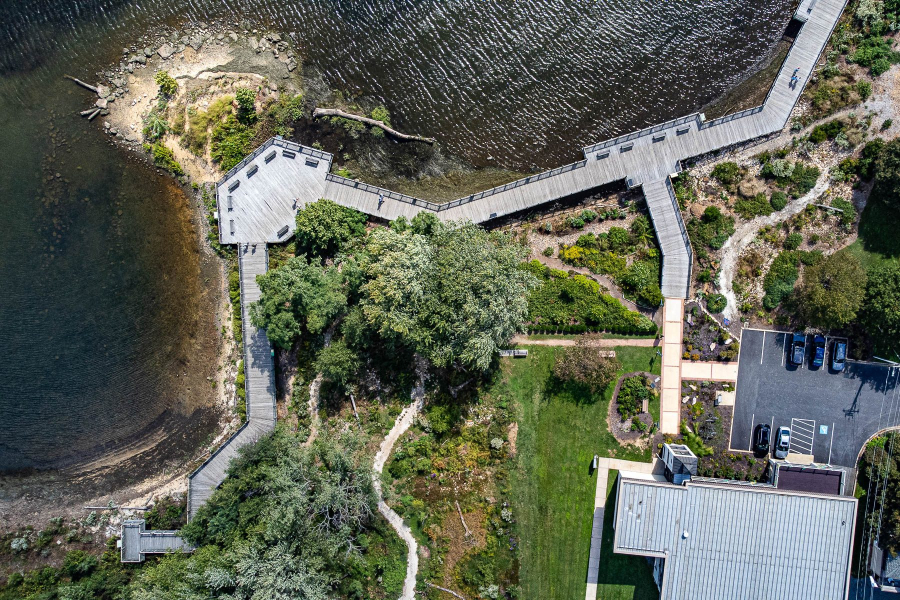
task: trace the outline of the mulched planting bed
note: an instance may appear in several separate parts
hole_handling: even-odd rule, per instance
[[[697,361],[728,361],[737,360],[739,349],[739,343],[714,319],[702,310],[696,302],[686,304],[685,309],[683,340],[683,359]]]
[[[623,445],[635,445],[641,447],[647,447],[656,433],[653,416],[648,412],[641,412],[644,395],[649,403],[659,403],[658,392],[651,386],[658,377],[646,372],[632,372],[621,376],[617,381],[608,410],[608,423],[610,431],[619,443]],[[627,394],[628,398],[623,409],[619,402],[620,396],[624,401]]]
[[[764,481],[767,462],[765,458],[757,458],[747,451],[732,451],[729,447],[733,410],[732,406],[725,405],[715,406],[716,397],[721,392],[734,390],[733,386],[726,382],[682,381],[682,400],[687,399],[681,406],[682,443],[686,443],[700,459],[698,472],[699,476],[752,481]]]

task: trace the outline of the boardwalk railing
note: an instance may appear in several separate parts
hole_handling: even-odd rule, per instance
[[[230,178],[270,147],[274,145],[280,147],[302,154],[306,154],[327,161],[330,169],[331,162],[333,158],[332,154],[302,145],[291,141],[285,140],[280,136],[275,136],[268,139],[250,154],[233,167],[223,176],[218,180],[217,187],[222,185]]]
[[[446,210],[493,195],[504,192],[549,178],[585,167],[587,164],[587,160],[582,160],[533,175],[462,198],[440,205],[440,210]]]
[[[678,118],[611,139],[583,148],[583,152],[587,155],[597,151],[624,143],[665,130],[694,122],[699,122],[699,113],[693,113],[693,114]]]
[[[684,243],[688,257],[688,268],[687,285],[689,289],[691,278],[690,274],[693,264],[693,254],[690,241],[677,199],[675,194],[673,185],[670,178],[666,178],[665,183],[676,215],[677,221]]]
[[[426,209],[435,212],[441,210],[441,205],[426,201],[417,198],[359,181],[328,173],[326,176],[326,181],[343,185],[381,196]]]

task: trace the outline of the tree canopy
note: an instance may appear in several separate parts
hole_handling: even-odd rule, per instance
[[[352,434],[318,438],[311,447],[302,447],[296,436],[280,428],[275,433],[246,448],[232,464],[227,479],[181,533],[199,549],[192,555],[168,555],[154,565],[147,565],[133,584],[133,600],[179,600],[217,598],[248,600],[260,598],[318,600],[347,594],[348,575],[355,572],[354,563],[361,560],[361,537],[373,526],[377,499],[360,440]]]
[[[889,346],[896,352],[900,346],[900,283],[900,264],[890,263],[875,269],[870,273],[866,290],[864,308],[861,316],[867,332],[877,346]]]
[[[616,357],[600,356],[598,347],[592,346],[582,338],[576,346],[568,347],[557,355],[552,374],[560,381],[573,382],[583,385],[595,394],[600,392],[612,381],[616,378],[616,374],[621,368],[621,363]]]
[[[855,320],[863,302],[867,277],[866,271],[854,255],[846,252],[840,252],[827,257],[817,264],[807,267],[804,273],[804,280],[797,293],[797,299],[799,311],[810,325],[827,329],[838,329],[846,326]]]
[[[352,240],[365,235],[366,218],[364,214],[353,209],[341,206],[330,200],[323,199],[307,205],[298,212],[296,220],[296,234],[297,254],[304,254],[321,257],[331,257],[340,251]]]
[[[900,438],[900,433],[890,432],[874,439],[868,444],[860,463],[860,473],[866,480],[873,480],[872,490],[879,492],[872,498],[866,498],[868,520],[865,527],[876,527],[880,524],[879,544],[884,549],[892,553],[900,552]],[[857,510],[865,512],[866,506],[861,505]],[[885,490],[880,486],[886,486]]]
[[[367,248],[370,255],[366,270],[367,282],[363,285],[361,306],[368,322],[384,338],[400,338],[437,366],[445,367],[455,363],[483,370],[488,368],[499,345],[506,343],[523,324],[527,313],[527,293],[538,285],[534,277],[519,267],[527,252],[508,235],[489,233],[472,223],[448,224],[427,220],[429,234],[417,233],[415,228],[378,229],[372,233]]]
[[[346,308],[352,264],[343,269],[333,266],[324,267],[318,259],[308,260],[304,255],[290,259],[282,266],[258,277],[261,299],[250,306],[251,321],[256,327],[265,328],[269,341],[283,348],[289,348],[305,331],[314,334],[320,333]]]

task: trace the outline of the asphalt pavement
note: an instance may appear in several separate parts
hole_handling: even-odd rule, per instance
[[[900,424],[900,369],[887,365],[847,360],[843,373],[830,370],[833,337],[827,339],[825,366],[815,369],[810,366],[812,336],[807,336],[807,349],[804,364],[798,367],[790,364],[788,356],[792,333],[744,329],[742,334],[731,443],[731,449],[750,451],[753,428],[760,423],[768,423],[772,428],[773,441],[777,427],[787,426],[792,428],[792,452],[814,455],[816,463],[855,467],[858,454],[867,440],[882,429]]]

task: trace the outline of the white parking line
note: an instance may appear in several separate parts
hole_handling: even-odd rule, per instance
[[[783,367],[785,364],[785,359],[787,352],[787,341],[788,337],[787,334],[783,334],[784,336],[784,340],[781,365],[782,364]]]
[[[763,337],[761,347],[760,364],[763,364],[763,360],[765,344],[765,337],[766,333],[764,330],[763,335]]]
[[[829,452],[828,463],[830,466],[831,462],[832,450],[834,434],[835,423],[833,421],[831,432],[831,437],[829,445]]]
[[[753,436],[753,432],[755,427],[755,413],[753,413],[751,418],[750,439],[748,446],[748,451],[752,451]]]

